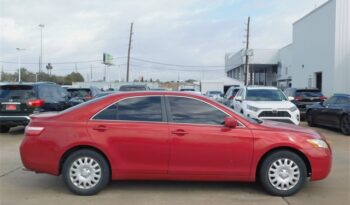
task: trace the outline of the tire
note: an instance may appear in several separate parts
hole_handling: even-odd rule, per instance
[[[277,151],[270,154],[265,158],[261,165],[259,172],[259,180],[263,187],[269,194],[279,196],[290,196],[298,192],[304,185],[306,181],[307,177],[307,169],[303,159],[293,152],[285,150],[286,151]],[[291,178],[292,174],[295,177]]]
[[[305,116],[305,120],[307,121],[308,126],[313,127],[315,127],[315,125],[311,112],[313,111],[309,110],[311,111],[307,111]]]
[[[82,149],[72,153],[65,161],[63,165],[62,171],[63,179],[65,183],[69,190],[78,195],[88,196],[96,194],[104,188],[109,183],[110,179],[110,168],[108,163],[106,159],[100,154],[92,150],[86,149]]]
[[[348,135],[349,137],[350,133],[350,116],[348,115],[343,115],[340,121],[340,127],[341,131],[344,135]]]
[[[11,127],[1,125],[0,128],[0,133],[5,133],[9,132],[10,128]]]

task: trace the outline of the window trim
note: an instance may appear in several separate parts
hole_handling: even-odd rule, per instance
[[[172,114],[170,108],[170,104],[168,96],[169,97],[175,97],[186,98],[196,100],[204,103],[224,113],[228,116],[233,117],[233,116],[220,108],[205,101],[204,100],[188,96],[167,95],[166,95],[165,96],[165,100],[167,115],[168,123],[175,124],[193,125],[206,126],[212,126],[223,127],[223,125],[210,124],[198,123],[182,123],[173,121],[171,116]],[[247,127],[237,119],[235,118],[238,122],[237,128],[238,127],[242,127],[240,128]]]
[[[120,99],[108,105],[98,112],[96,113],[91,117],[90,117],[89,121],[107,121],[112,122],[110,121],[125,122],[136,122],[141,123],[139,122],[146,123],[167,123],[167,118],[165,109],[165,105],[164,96],[160,95],[148,95],[146,96],[133,96]],[[133,120],[122,120],[114,119],[116,120],[102,119],[95,119],[93,118],[102,112],[107,109],[111,106],[120,102],[124,100],[136,98],[140,98],[142,97],[160,97],[161,99],[161,111],[162,121],[143,121],[137,120],[139,121]]]

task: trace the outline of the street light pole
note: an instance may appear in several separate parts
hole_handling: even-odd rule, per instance
[[[42,60],[43,62],[42,57],[43,59],[42,54],[42,32],[45,25],[43,24],[39,24],[38,26],[40,27],[41,35],[41,47],[40,52],[39,67],[39,74],[42,70]]]
[[[16,48],[16,49],[18,52],[18,82],[21,82],[21,60],[20,51],[24,51],[26,49],[22,48]]]

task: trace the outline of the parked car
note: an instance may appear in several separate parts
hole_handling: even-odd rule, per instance
[[[223,93],[220,91],[207,91],[205,95],[206,96],[213,100],[217,101],[218,102],[222,102],[223,100]]]
[[[141,91],[150,90],[148,86],[144,85],[123,85],[121,86],[120,86],[119,90],[120,92],[131,91]]]
[[[321,125],[335,128],[340,129],[342,133],[346,135],[350,135],[350,94],[335,94],[327,100],[311,106],[307,107],[306,115],[306,119],[309,126]]]
[[[38,83],[0,83],[0,132],[3,133],[8,132],[10,128],[20,125],[27,125],[30,119],[29,115],[35,112],[60,111],[65,109],[69,107],[68,98],[68,94],[63,88],[58,85],[54,83],[46,82],[42,82]]]
[[[90,195],[95,194],[105,187],[110,180],[142,179],[153,180],[187,180],[252,181],[259,180],[264,188],[273,195],[288,196],[298,192],[308,180],[319,180],[325,178],[331,170],[332,152],[325,138],[313,130],[279,122],[254,120],[246,117],[221,104],[202,96],[183,92],[122,92],[86,102],[59,113],[43,114],[34,115],[26,129],[25,136],[20,147],[20,153],[23,164],[28,170],[55,175],[63,175],[64,182],[71,191],[80,195]]]
[[[101,91],[96,87],[92,86],[90,87],[81,88],[69,87],[64,87],[67,91],[68,92],[70,97],[70,101],[69,101],[72,106],[76,105],[89,100],[96,97],[96,95],[100,93]]]
[[[186,92],[199,95],[203,95],[202,94],[200,91],[197,91],[193,88],[181,88],[180,91],[182,92]]]
[[[223,103],[227,106],[231,108],[234,108],[234,106],[233,102],[234,98],[239,90],[240,90],[240,87],[233,86],[231,87],[227,90],[225,95],[224,96]]]
[[[253,86],[247,86],[239,90],[234,99],[234,109],[239,112],[251,118],[273,120],[288,123],[292,123],[298,125],[300,122],[300,113],[297,107],[292,103],[288,99],[281,90],[275,87]]]
[[[303,89],[291,88],[287,88],[283,91],[287,97],[291,97],[295,99],[291,100],[291,102],[292,102],[296,105],[300,112],[301,119],[305,119],[306,107],[323,101],[328,98],[326,98],[319,89],[315,88],[307,88]]]

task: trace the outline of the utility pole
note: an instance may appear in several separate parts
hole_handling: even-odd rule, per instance
[[[78,73],[77,63],[75,63],[75,72]]]
[[[245,59],[245,65],[244,69],[245,69],[244,76],[245,80],[244,78],[245,85],[248,85],[248,80],[249,64],[249,56],[248,52],[249,48],[250,26],[250,17],[248,17],[247,28],[246,42]],[[250,73],[251,75],[251,81],[252,79],[252,73]]]
[[[40,45],[41,45],[40,53],[39,64],[39,74],[42,70],[42,63],[43,59],[42,52],[42,33],[44,26],[44,24],[40,24],[38,25],[40,28],[41,33],[40,38],[41,36],[40,40],[41,39],[40,43],[41,41]]]
[[[16,49],[18,52],[18,82],[21,82],[21,59],[20,52],[26,50],[23,48],[16,48]]]
[[[128,51],[127,64],[127,70],[126,77],[126,81],[129,82],[129,78],[130,66],[130,56],[131,46],[133,31],[133,22],[131,22],[130,30],[129,41]]]

